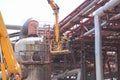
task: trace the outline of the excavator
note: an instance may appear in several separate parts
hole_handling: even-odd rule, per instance
[[[59,15],[59,6],[52,0],[47,0],[54,12],[55,18],[55,29],[54,27],[55,31],[55,40],[54,38],[52,42],[51,40],[50,48],[50,52],[53,54],[66,53],[70,53],[70,51],[66,48],[67,49],[63,49],[62,40],[61,41],[60,36],[59,23],[59,19],[58,21]]]
[[[2,80],[7,80],[7,77],[9,77],[9,75],[14,74],[19,74],[20,78],[21,76],[21,68],[19,63],[18,63],[15,55],[11,44],[7,30],[3,20],[1,12],[0,13],[0,46],[1,50],[0,48],[1,52],[0,55],[1,53],[0,69],[1,70],[0,73],[1,71]],[[21,78],[19,79],[21,80]]]

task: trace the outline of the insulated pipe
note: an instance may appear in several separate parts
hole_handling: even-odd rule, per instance
[[[82,10],[74,17],[68,22],[66,22],[68,23],[64,25],[60,30],[61,32],[65,27],[65,26],[69,25],[71,22],[77,19],[79,19],[78,16],[83,14],[88,10],[93,7],[94,4],[100,1],[101,0],[94,0],[92,3],[87,6],[85,6],[87,7]]]
[[[94,15],[102,16],[103,15],[105,10],[107,10],[111,9],[120,3],[120,0],[110,0],[109,2],[105,4],[105,5],[94,12]]]
[[[120,0],[110,0],[109,2],[105,4],[106,5],[102,7],[95,11],[94,16],[95,31],[95,53],[96,67],[96,80],[104,80],[103,75],[103,69],[102,54],[102,43],[101,39],[102,41],[101,36],[101,30],[99,18],[101,16],[104,14],[104,10],[107,10],[112,8],[118,4],[119,4]]]
[[[95,28],[92,29],[82,35],[87,36],[91,34],[95,31]],[[109,19],[111,20],[115,20],[120,18],[120,13],[116,15]],[[101,25],[101,27],[105,26],[107,24],[107,20],[105,23],[104,21]]]
[[[116,15],[112,18],[112,20],[116,20],[120,18],[120,13]]]
[[[85,8],[81,11],[74,17],[72,17],[74,18],[70,20],[73,21],[76,19],[78,19],[78,16],[83,14],[95,5],[95,3],[99,2],[101,0],[94,0],[92,3],[87,6],[85,7],[87,8]]]
[[[97,15],[94,16],[95,30],[95,55],[96,69],[96,80],[104,80],[103,75],[103,67],[102,54],[102,42],[101,39],[102,41],[101,37],[101,33],[100,22],[99,24],[100,20],[99,22],[99,16]]]
[[[7,29],[18,30],[19,30],[24,26],[14,25],[6,25]]]

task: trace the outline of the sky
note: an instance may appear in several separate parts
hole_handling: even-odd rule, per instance
[[[53,11],[49,4],[48,4],[47,0],[0,0],[0,10],[2,14],[5,24],[16,25],[23,25],[26,20],[31,17],[37,18],[38,21],[42,24],[49,24],[47,23],[53,24],[55,21],[55,16],[53,15]],[[83,2],[85,0],[54,0],[55,3],[60,7],[59,14],[59,21],[61,21],[63,19],[69,14]]]

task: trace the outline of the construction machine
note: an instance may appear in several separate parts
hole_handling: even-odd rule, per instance
[[[15,74],[19,74],[20,77],[21,75],[21,69],[19,63],[18,63],[15,55],[11,44],[7,30],[3,20],[1,12],[0,13],[0,40],[1,52],[1,56],[0,67],[1,65],[0,70],[2,71],[0,71],[2,76],[2,80],[7,80],[7,73],[9,78],[9,75],[13,74],[17,75]]]
[[[52,0],[48,0],[48,2],[53,10],[54,11],[55,19],[55,25],[54,30],[55,28],[55,37],[51,42],[50,48],[50,52],[53,54],[62,53],[67,53],[71,52],[67,49],[69,48],[63,49],[62,40],[60,37],[59,23],[59,6]]]

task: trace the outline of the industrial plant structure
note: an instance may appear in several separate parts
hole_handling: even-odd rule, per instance
[[[39,36],[37,37],[31,37],[25,38],[18,40],[14,40],[15,46],[14,46],[18,61],[20,63],[23,70],[26,75],[26,80],[106,80],[120,80],[120,27],[120,0],[86,0],[81,4],[67,16],[61,21],[59,23],[60,36],[59,40],[61,38],[64,33],[68,35],[67,36],[71,35],[71,47],[69,51],[62,51],[60,52],[56,50],[55,52],[51,52],[51,41],[56,37],[55,35],[55,31],[54,24],[51,28],[51,25],[43,25],[45,26],[39,28]],[[36,52],[40,56],[40,60],[32,60],[33,54]],[[18,36],[19,36],[20,31],[15,33],[9,34],[10,38],[12,38]],[[14,26],[7,25],[8,28],[12,28]],[[19,26],[16,26],[17,29],[19,29]],[[57,44],[53,44],[52,49],[55,45]]]

